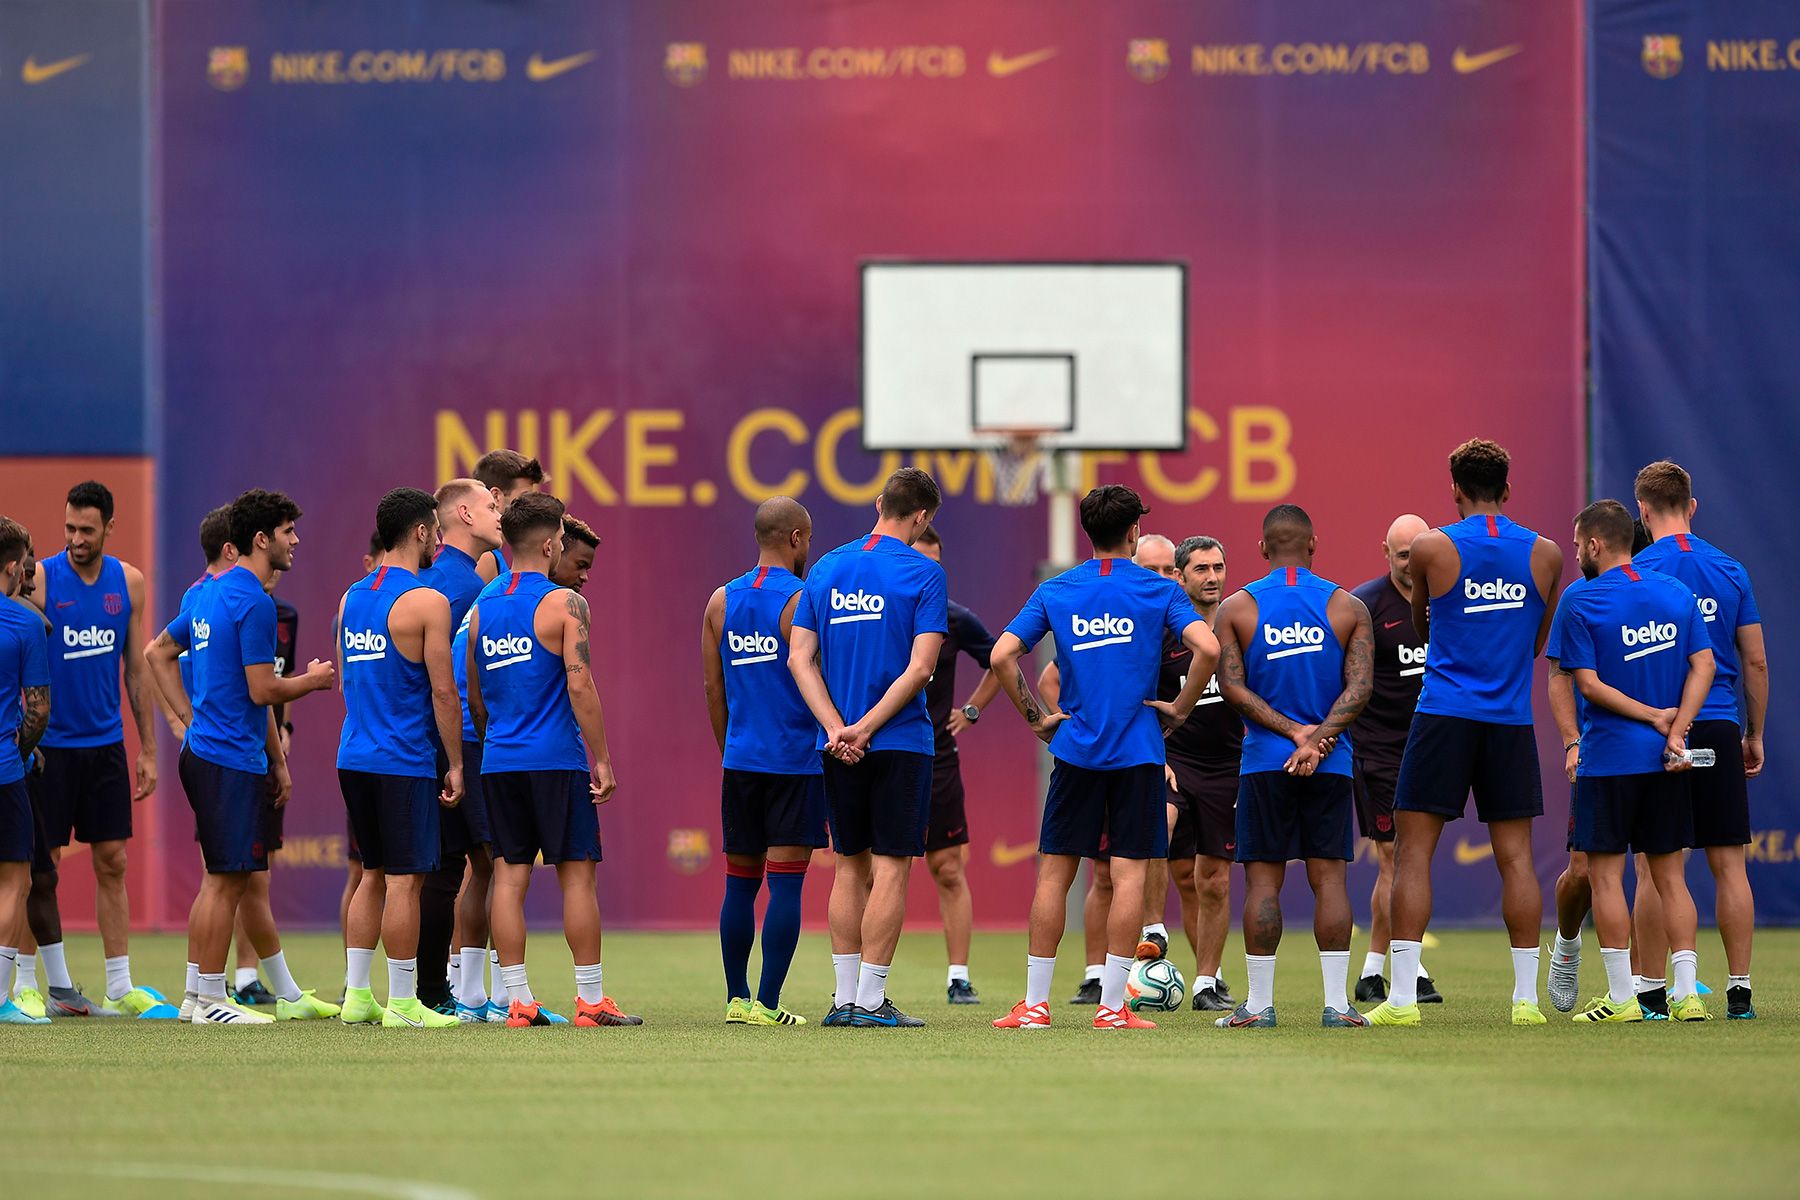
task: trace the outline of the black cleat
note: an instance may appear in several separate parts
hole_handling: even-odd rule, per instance
[[[234,990],[231,994],[231,1000],[238,1005],[249,1006],[276,1006],[277,998],[266,987],[259,978],[243,988]]]
[[[1666,1020],[1670,1014],[1666,986],[1637,993],[1636,998],[1645,1016],[1649,1019],[1653,1013]]]
[[[1221,974],[1215,977],[1217,989],[1221,999],[1235,1007],[1237,999],[1232,993],[1225,978]]]
[[[1357,1003],[1369,1003],[1387,1000],[1388,994],[1384,977],[1377,974],[1360,978],[1356,983],[1354,997]]]
[[[1727,1018],[1736,1020],[1755,1019],[1757,1015],[1752,1003],[1752,990],[1748,987],[1735,986],[1727,988]]]
[[[1232,1012],[1236,1005],[1216,988],[1207,988],[1196,992],[1193,997],[1192,1006],[1195,1011],[1212,1012]]]
[[[1435,1004],[1444,1002],[1444,997],[1438,990],[1430,976],[1419,976],[1417,983],[1416,1003],[1425,1004]]]
[[[926,1022],[922,1019],[910,1016],[898,1010],[890,999],[884,999],[883,1004],[875,1010],[868,1010],[856,1005],[852,1007],[849,1023],[852,1027],[912,1028],[925,1026]]]
[[[1070,1005],[1091,1006],[1098,1006],[1101,1000],[1102,990],[1101,981],[1097,978],[1084,980],[1076,994],[1069,1001]]]
[[[947,989],[947,1003],[954,1005],[979,1005],[981,1001],[977,992],[968,980],[959,979],[950,982]]]
[[[1136,949],[1135,958],[1140,961],[1153,961],[1166,958],[1168,943],[1167,937],[1163,934],[1151,933],[1143,936]]]

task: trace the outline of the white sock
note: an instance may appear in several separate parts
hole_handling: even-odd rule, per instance
[[[1371,952],[1365,953],[1365,958],[1359,978],[1365,978],[1383,975],[1386,957],[1384,953]]]
[[[1194,983],[1194,992],[1197,994],[1208,989],[1217,987],[1217,978],[1213,976],[1196,975]]]
[[[263,971],[269,977],[270,989],[278,998],[291,1002],[300,1000],[303,993],[294,979],[286,963],[284,951],[278,951],[275,955],[260,960]],[[250,978],[255,979],[255,974],[252,970]]]
[[[488,1002],[485,984],[486,951],[483,947],[463,947],[458,954],[460,961],[459,984],[462,990],[458,998],[467,1008],[480,1008]]]
[[[197,995],[201,1001],[224,1002],[225,996],[224,971],[216,973],[201,972],[198,976]]]
[[[578,996],[581,1001],[588,1004],[598,1004],[604,997],[602,981],[602,966],[599,962],[589,965],[575,964],[574,972]]]
[[[1043,957],[1027,955],[1027,982],[1025,1001],[1030,1006],[1048,1002],[1056,960],[1055,956]]]
[[[404,1000],[416,1000],[416,958],[396,959],[389,957],[388,962],[389,992],[390,1004]]]
[[[1126,981],[1134,959],[1109,953],[1106,957],[1101,976],[1102,988],[1100,1007],[1115,1011],[1121,1010],[1124,1006]]]
[[[1743,988],[1747,990],[1751,989],[1750,974],[1742,975],[1728,975],[1728,988]]]
[[[1631,977],[1631,988],[1634,995],[1637,991],[1642,977],[1634,972]]]
[[[72,989],[73,984],[66,965],[65,947],[63,943],[40,945],[39,954],[45,973],[45,981],[50,989]]]
[[[832,958],[835,980],[834,1005],[852,1004],[856,1002],[861,959],[860,953],[844,954],[833,953]]]
[[[1511,954],[1514,977],[1513,1002],[1528,1001],[1535,1004],[1538,999],[1538,974],[1540,963],[1540,947],[1535,944],[1529,947],[1511,947]]]
[[[1630,966],[1630,948],[1609,948],[1602,946],[1601,953],[1608,982],[1609,996],[1614,1003],[1621,1003],[1635,997]]]
[[[1144,925],[1139,938],[1146,938],[1152,934],[1163,936],[1166,940],[1167,934],[1165,923],[1159,922],[1157,923]]]
[[[969,982],[969,970],[967,964],[951,964],[948,968],[947,985],[958,981]]]
[[[1697,962],[1697,952],[1693,950],[1676,950],[1671,956],[1671,966],[1674,982],[1671,994],[1676,1001],[1684,1000],[1696,992]]]
[[[1341,951],[1319,951],[1322,975],[1325,1007],[1342,1013],[1348,1011],[1347,982],[1349,959],[1349,950]]]
[[[1084,982],[1101,980],[1103,972],[1103,964],[1087,964],[1085,968],[1084,978]]]
[[[1248,994],[1244,1003],[1250,1012],[1259,1013],[1273,1004],[1273,983],[1276,959],[1274,955],[1262,956],[1245,954],[1248,980]]]
[[[117,999],[132,991],[134,986],[131,977],[129,954],[105,958],[104,963],[106,979],[106,991],[109,999]]]
[[[1570,939],[1564,938],[1559,931],[1555,936],[1554,955],[1557,960],[1563,961],[1578,960],[1581,954],[1582,942],[1578,931],[1576,938]]]
[[[1418,979],[1426,979],[1431,977],[1428,969],[1421,959],[1418,965],[1417,976]]]
[[[527,979],[527,968],[523,963],[515,966],[502,966],[500,970],[503,983],[510,1000],[528,1005],[536,1003]]]
[[[186,965],[186,971],[184,985],[184,995],[197,995],[199,984],[199,968],[197,963],[189,961]]]
[[[447,982],[452,995],[457,995],[460,989],[461,971],[461,965],[460,956],[452,954],[449,958],[447,964]]]
[[[1668,982],[1666,978],[1652,978],[1641,976],[1633,976],[1634,993],[1641,995],[1660,989],[1666,989]]]
[[[16,972],[12,996],[26,990],[36,990],[39,986],[37,974],[37,955],[18,954],[15,949],[16,961]]]
[[[488,953],[489,965],[489,985],[487,994],[492,1001],[507,997],[509,993],[503,978],[497,950],[490,949]]]
[[[855,993],[857,1007],[866,1011],[873,1011],[880,1008],[885,1001],[887,979],[891,964],[879,965],[862,960],[860,964]]]
[[[239,967],[234,969],[234,990],[241,991],[258,980],[258,970],[254,967]]]
[[[18,960],[21,958],[16,947],[0,946],[0,999],[10,1004],[11,988]]]
[[[349,947],[346,951],[346,970],[345,983],[346,989],[370,989],[373,957],[375,952],[373,948],[363,948]]]
[[[1417,986],[1422,949],[1422,942],[1395,939],[1390,942],[1390,951],[1392,962],[1390,993],[1388,1003],[1393,1007],[1406,1007],[1417,1003]]]

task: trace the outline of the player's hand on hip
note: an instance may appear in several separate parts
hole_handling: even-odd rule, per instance
[[[1047,745],[1052,741],[1058,726],[1069,718],[1066,712],[1058,712],[1041,715],[1037,721],[1031,723],[1030,727],[1036,736]]]
[[[443,807],[454,808],[459,804],[465,793],[464,777],[461,767],[452,767],[447,770],[444,777],[444,786],[440,794],[440,803]]]
[[[334,664],[327,660],[314,659],[309,662],[305,675],[315,691],[330,689],[336,683],[336,669]]]
[[[137,803],[152,794],[155,790],[158,774],[155,756],[140,753],[136,760],[135,772],[137,781],[131,798]]]
[[[953,709],[946,722],[946,730],[955,739],[972,726],[960,709]]]
[[[1173,731],[1181,726],[1186,721],[1186,714],[1180,713],[1173,701],[1147,700],[1143,703],[1155,710],[1165,738]]]
[[[616,792],[617,782],[609,761],[596,761],[592,768],[590,790],[596,804],[605,803]]]
[[[1742,739],[1742,752],[1746,778],[1756,778],[1761,772],[1764,765],[1763,737],[1759,736],[1747,736]]]
[[[281,808],[288,802],[291,794],[291,776],[285,763],[278,763],[270,768],[267,779],[269,791],[274,807]]]

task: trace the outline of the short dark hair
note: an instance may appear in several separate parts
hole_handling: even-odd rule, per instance
[[[368,556],[371,560],[379,560],[385,552],[380,533],[376,530],[371,532],[369,539]]]
[[[67,494],[67,504],[72,507],[97,509],[101,515],[103,523],[111,521],[115,511],[114,497],[108,488],[97,481],[89,480],[74,485]]]
[[[1633,543],[1633,519],[1623,504],[1613,499],[1602,499],[1587,505],[1575,518],[1574,527],[1578,537],[1596,536],[1607,548],[1628,553]]]
[[[759,546],[774,547],[782,545],[795,530],[811,527],[810,513],[796,499],[786,496],[773,496],[759,503],[754,515],[754,531]]]
[[[925,471],[915,467],[902,467],[891,474],[884,484],[878,500],[882,517],[891,520],[905,519],[921,511],[935,514],[941,505],[942,497],[936,481]]]
[[[25,527],[17,521],[0,515],[0,570],[23,560],[31,544],[31,538]]]
[[[232,505],[222,505],[208,512],[199,525],[199,539],[206,563],[210,564],[218,560],[222,554],[225,545],[231,541],[231,519]]]
[[[1136,491],[1121,484],[1109,484],[1094,488],[1082,500],[1079,507],[1081,524],[1092,544],[1098,549],[1118,548],[1134,524],[1151,511]]]
[[[1652,512],[1685,515],[1692,498],[1692,485],[1689,473],[1673,461],[1662,460],[1645,465],[1636,476],[1634,490],[1636,500]]]
[[[1654,540],[1650,534],[1648,529],[1642,520],[1638,519],[1633,521],[1633,535],[1631,551],[1634,557],[1638,553],[1652,544]]]
[[[1468,440],[1456,448],[1449,456],[1449,467],[1453,482],[1468,500],[1478,502],[1499,502],[1507,489],[1510,456],[1505,449],[1492,440],[1477,438]]]
[[[1194,554],[1203,551],[1217,550],[1224,559],[1225,551],[1223,544],[1212,536],[1196,535],[1184,539],[1175,547],[1175,564],[1178,571],[1183,571]]]
[[[376,515],[376,531],[384,551],[392,550],[418,525],[435,523],[437,505],[434,495],[412,487],[400,487],[389,491],[378,504]]]
[[[600,543],[599,535],[585,522],[580,519],[565,513],[562,519],[563,541],[565,549],[573,543],[580,543],[597,549]]]
[[[1298,505],[1284,503],[1272,507],[1263,519],[1261,536],[1266,548],[1277,550],[1301,550],[1314,535],[1314,526],[1309,514]]]
[[[928,525],[920,533],[916,542],[942,547],[942,540],[934,525]]]
[[[540,486],[547,476],[537,458],[528,458],[515,450],[497,449],[483,455],[475,464],[471,475],[485,486],[505,491],[518,479],[525,479]]]
[[[565,506],[559,498],[543,493],[530,493],[519,498],[510,505],[501,520],[502,533],[509,546],[517,547],[526,544],[535,535],[542,536],[554,533],[561,536]]]
[[[258,532],[272,537],[275,530],[285,523],[298,520],[302,513],[297,504],[284,493],[253,489],[241,494],[231,505],[230,528],[230,540],[243,555],[249,555],[254,547],[254,539]]]

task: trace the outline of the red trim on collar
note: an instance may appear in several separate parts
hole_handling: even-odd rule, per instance
[[[1107,576],[1111,575],[1113,559],[1108,557],[1104,557],[1099,559],[1098,575],[1103,576]]]
[[[872,533],[861,549],[867,551],[874,549],[879,543],[882,535],[876,533]]]
[[[1687,553],[1691,552],[1691,546],[1685,533],[1676,533],[1673,537],[1682,553]]]
[[[384,565],[377,571],[374,583],[372,585],[372,590],[379,590],[385,577],[388,567]]]
[[[766,565],[759,566],[757,574],[751,586],[760,590],[769,573],[769,567]]]
[[[1484,514],[1487,524],[1488,537],[1497,537],[1499,532],[1496,517],[1492,514]]]
[[[1641,581],[1641,577],[1635,569],[1630,564],[1626,564],[1621,568],[1628,579],[1634,582]]]
[[[510,595],[514,593],[522,580],[522,572],[514,571],[508,585],[503,594]]]
[[[1297,585],[1297,569],[1293,566],[1285,567],[1286,575],[1286,585],[1291,587]]]

